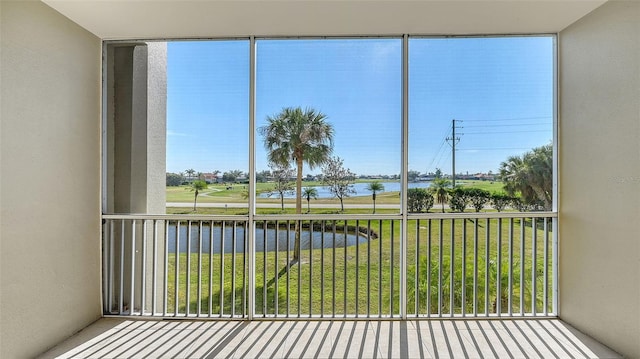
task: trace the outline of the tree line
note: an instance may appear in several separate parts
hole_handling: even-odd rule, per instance
[[[448,179],[438,178],[434,179],[430,188],[426,189],[417,188],[408,190],[408,208],[410,212],[428,212],[437,203],[442,205],[442,213],[446,202],[452,212],[464,212],[468,207],[472,207],[476,212],[480,212],[485,206],[490,205],[499,212],[509,207],[521,212],[530,211],[551,211],[553,201],[552,195],[553,177],[553,149],[551,144],[532,149],[521,156],[511,156],[501,163],[498,178],[503,184],[504,192],[490,192],[482,189],[470,187],[451,187],[451,183]]]

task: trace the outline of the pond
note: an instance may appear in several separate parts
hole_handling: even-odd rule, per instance
[[[363,182],[352,184],[353,189],[356,191],[355,195],[369,195],[372,193],[366,189],[369,183]],[[400,192],[400,182],[380,182],[384,187],[384,192]],[[333,194],[329,190],[328,186],[314,186],[314,187],[318,193],[318,198],[332,198]],[[412,182],[408,183],[408,188],[428,188],[432,182]],[[275,193],[263,192],[258,195],[258,198],[279,198],[279,194]],[[295,191],[284,195],[284,198],[295,198]]]
[[[307,228],[303,228],[301,235],[301,250],[312,248],[316,249],[323,248],[337,248],[354,245],[358,243],[366,243],[367,237],[361,234],[347,233],[345,238],[344,230],[325,232],[315,230],[311,231]],[[295,242],[295,232],[292,227],[288,232],[286,228],[277,229],[268,227],[265,234],[265,228],[257,228],[255,240],[256,246],[256,252],[271,251],[286,251],[288,241],[290,251],[293,251]],[[213,225],[213,253],[233,253],[234,243],[233,237],[234,231],[233,226],[224,226],[224,242],[223,238],[223,228],[219,225]],[[211,225],[202,225],[202,253],[209,253],[211,244]],[[244,252],[245,228],[238,226],[235,230],[235,247],[236,253]],[[191,225],[191,244],[190,249],[191,253],[199,253],[199,229],[198,225]],[[180,225],[179,236],[179,247],[181,253],[187,253],[187,226],[184,222]],[[170,253],[176,253],[176,224],[170,224],[168,232],[168,249]]]

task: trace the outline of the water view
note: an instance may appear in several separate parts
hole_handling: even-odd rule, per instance
[[[372,194],[367,188],[370,183],[362,182],[352,184],[354,190],[356,191],[355,195],[359,196]],[[384,187],[384,192],[389,192],[400,191],[401,186],[400,182],[380,182]],[[318,198],[332,198],[333,194],[329,190],[328,186],[314,186],[318,193]],[[432,182],[411,182],[408,184],[408,188],[428,188]],[[275,194],[270,192],[259,193],[258,198],[267,198],[275,196],[279,198],[277,193]],[[295,189],[293,192],[285,194],[283,198],[295,198]]]
[[[213,253],[233,253],[234,245],[236,253],[244,253],[245,243],[245,227],[236,226],[235,230],[235,239],[233,226],[225,226],[223,231],[223,227],[219,225],[213,226],[213,234],[210,226],[202,225],[202,253],[210,253],[211,244],[213,247]],[[344,230],[328,231],[311,231],[307,228],[303,228],[301,235],[300,246],[302,250],[312,248],[316,249],[323,248],[336,248],[355,245],[357,241],[364,244],[368,238],[364,235],[346,234],[346,241]],[[273,228],[256,228],[256,252],[273,251],[293,251],[295,242],[295,230],[283,228],[277,230]],[[192,225],[190,232],[190,249],[188,245],[187,224],[180,224],[179,237],[176,236],[176,224],[170,224],[168,232],[169,253],[176,253],[177,242],[181,253],[186,253],[189,249],[191,253],[200,253],[200,230],[198,226]]]

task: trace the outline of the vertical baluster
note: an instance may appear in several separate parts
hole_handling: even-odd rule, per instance
[[[449,296],[450,301],[449,305],[450,317],[454,317],[454,304],[455,282],[454,264],[455,260],[455,219],[451,219],[450,244],[450,271]]]
[[[509,228],[508,239],[509,243],[508,248],[509,253],[508,254],[509,271],[508,278],[508,315],[512,317],[513,311],[513,295],[514,291],[513,270],[514,266],[513,259],[514,233],[514,218],[509,218]]]
[[[145,310],[146,292],[146,274],[147,268],[146,264],[147,260],[147,220],[143,218],[142,223],[142,240],[141,263],[140,282],[141,292],[141,296],[140,303],[141,301],[140,310],[140,316],[144,315]]]
[[[347,306],[347,265],[348,261],[347,244],[347,235],[348,223],[345,219],[343,227],[343,236],[344,258],[344,269],[343,273],[344,277],[343,288],[343,305],[344,303],[343,309],[344,313],[343,314],[346,319],[348,313]]]
[[[153,267],[152,280],[153,281],[152,288],[152,305],[151,312],[152,316],[157,314],[157,309],[157,267],[158,247],[157,249],[158,243],[158,221],[153,219],[153,259],[152,263]]]
[[[502,269],[501,262],[502,258],[501,254],[502,250],[502,218],[498,218],[497,221],[497,264],[496,287],[496,311],[499,317],[501,316],[502,308],[501,309],[502,295]]]
[[[169,259],[168,261],[169,255],[169,233],[170,221],[165,221],[164,224],[165,229],[164,246],[164,257],[163,290],[163,310],[162,312],[163,316],[167,316],[168,306],[168,295],[169,297],[168,288],[168,275]]]
[[[467,249],[467,220],[463,218],[462,223],[463,223],[462,228],[462,262],[461,267],[462,265],[461,292],[461,311],[462,317],[466,317],[466,295],[467,297],[466,288],[466,275],[467,269],[466,265]]]
[[[378,242],[379,249],[378,252],[378,317],[382,316],[382,293],[383,287],[382,268],[383,264],[382,255],[382,244],[383,240],[382,233],[383,235],[383,230],[382,220],[379,221]]]
[[[357,318],[359,315],[359,275],[360,277],[359,270],[359,241],[357,237],[356,238],[356,265],[355,282],[356,280],[355,287],[355,314]],[[356,220],[356,237],[359,230],[359,222],[360,221]],[[346,244],[346,236],[345,238],[345,246]]]
[[[432,313],[431,312],[431,307],[432,303],[431,298],[431,282],[432,278],[431,273],[432,248],[432,219],[428,219],[427,245],[427,304],[427,316],[430,317]]]
[[[225,254],[225,250],[226,228],[226,221],[221,221],[221,230],[220,253],[220,279],[219,283],[220,287],[219,306],[220,314],[221,318],[224,314],[224,286],[225,278],[224,280],[225,272],[224,260]]]
[[[394,230],[395,220],[391,220],[391,225],[390,234],[391,232],[390,241],[390,250],[391,254],[390,261],[390,269],[391,267],[390,274],[390,316],[393,317],[394,315],[394,285],[395,280],[394,279],[394,238],[395,240]]]
[[[337,249],[336,244],[336,223],[337,222],[333,221],[332,228],[332,249],[333,247],[332,254],[332,317],[335,318],[336,316],[336,253]]]
[[[263,275],[262,273],[263,278],[263,307],[262,309],[263,313],[263,317],[267,317],[267,274],[268,276],[267,269],[267,233],[268,229],[267,225],[267,221],[263,221]],[[277,243],[277,236],[276,241]],[[276,232],[277,235],[277,229]]]
[[[237,222],[233,220],[232,244],[232,267],[231,274],[232,278],[231,293],[231,316],[235,318],[236,302],[236,266],[237,244]]]
[[[102,306],[103,304],[102,310],[103,314],[107,314],[109,310],[109,299],[108,295],[109,291],[108,287],[109,285],[109,255],[110,257],[109,248],[109,233],[110,221],[102,217],[101,240],[101,246],[102,250],[101,261],[101,272],[102,276],[101,281],[102,289],[101,287]]]
[[[181,223],[178,219],[176,222],[176,241],[175,260],[174,293],[174,316],[178,316],[179,302],[179,275],[180,253],[180,239]]]
[[[120,243],[120,274],[119,293],[118,314],[122,315],[124,310],[123,306],[124,298],[124,274],[125,252],[125,220],[123,219],[121,220]]]
[[[324,252],[325,244],[325,225],[326,221],[323,220],[321,223],[321,261],[320,265],[321,275],[321,285],[320,283],[321,291],[321,307],[320,309],[321,313],[321,317],[324,317],[325,311],[324,312],[325,302],[325,297],[324,278],[325,274],[324,263],[325,256]]]
[[[312,292],[313,282],[312,284],[313,274],[313,246],[314,242],[313,233],[314,235],[313,228],[313,223],[312,219],[309,223],[309,316],[311,317],[313,313],[312,308],[312,303],[313,297]]]
[[[131,279],[130,288],[129,315],[133,315],[134,310],[135,298],[135,265],[136,263],[135,258],[136,236],[135,232],[136,226],[136,220],[134,219],[131,226],[131,254],[130,258],[131,268],[131,272],[130,281]]]
[[[367,284],[367,308],[366,312],[367,318],[370,318],[370,312],[371,298],[370,293],[371,287],[370,283],[371,283],[371,230],[371,222],[369,219],[367,222]]]
[[[286,230],[287,238],[286,242],[287,244],[287,262],[288,270],[287,268],[286,287],[286,304],[287,302],[286,309],[286,317],[289,317],[290,313],[290,271],[292,267],[290,257],[290,221],[287,221],[286,225],[287,231]]]
[[[114,228],[115,220],[108,220],[109,226],[109,261],[108,278],[109,276],[108,285],[108,312],[110,313],[113,308],[113,292],[115,283],[114,282],[114,275],[115,265],[114,263],[116,254],[115,251],[115,245]]]
[[[279,302],[278,304],[279,286],[278,282],[279,276],[279,232],[279,221],[276,221],[275,226],[275,278],[274,282],[275,288],[274,292],[275,298],[275,315],[278,316],[279,314]]]
[[[298,246],[297,257],[298,255],[297,268],[298,266],[297,277],[297,317],[300,318],[301,314],[301,285],[302,269],[301,264],[302,258],[301,260],[302,230],[302,223],[299,219],[296,222],[296,228],[297,232],[296,237],[299,233],[299,238],[300,242]]]
[[[198,269],[197,278],[198,282],[197,289],[197,317],[201,316],[202,308],[201,309],[202,293],[202,244],[203,226],[203,222],[199,220],[198,250]]]
[[[414,285],[413,289],[415,294],[414,302],[415,300],[414,311],[416,316],[420,315],[419,314],[419,303],[420,299],[419,292],[419,281],[420,265],[419,261],[420,247],[420,221],[421,220],[417,219],[415,229],[416,233],[415,250],[415,262]]]
[[[532,228],[532,247],[531,252],[532,256],[531,273],[531,281],[532,285],[531,294],[531,308],[533,316],[536,316],[537,308],[536,309],[537,289],[536,281],[537,277],[537,218],[533,217],[531,218]]]
[[[438,317],[442,317],[443,297],[443,270],[442,272],[443,266],[443,236],[444,234],[443,219],[440,219],[439,225],[440,225],[439,231],[438,246],[439,246],[438,251],[438,313]]]
[[[214,223],[213,219],[210,223],[210,227],[209,250],[209,289],[208,294],[209,292],[208,305],[208,316],[212,318],[213,312],[213,284],[214,278],[213,273],[214,241]]]
[[[520,281],[520,308],[519,306],[520,315],[524,316],[524,302],[525,276],[524,278],[525,270],[525,219],[523,216],[520,220]]]
[[[243,242],[242,249],[243,247],[242,256],[242,276],[241,274],[242,282],[242,317],[246,317],[247,315],[248,300],[247,296],[248,286],[248,270],[247,255],[249,244],[249,222],[244,221],[242,225],[243,229]],[[252,230],[254,228],[252,225]]]
[[[549,242],[548,225],[548,218],[545,216],[543,225],[544,235],[544,246],[543,250],[544,252],[543,257],[544,255],[543,262],[543,282],[544,280],[543,287],[544,285],[543,292],[543,298],[544,302],[543,307],[544,315],[547,316],[549,311],[548,308],[548,276],[549,278],[548,269],[548,246]]]
[[[485,295],[484,293],[485,305],[485,315],[489,317],[490,310],[489,306],[490,288],[490,277],[489,275],[490,267],[490,220],[488,217],[485,221],[486,225],[485,234],[485,278],[484,283],[485,281],[484,289]]]
[[[192,222],[189,220],[187,223],[187,240],[186,263],[186,294],[185,313],[185,317],[188,317],[190,313],[190,307],[191,301],[190,297],[191,287],[191,245],[192,239],[191,232]]]
[[[473,223],[474,221],[474,256],[473,265],[474,269],[473,282],[473,316],[477,318],[478,310],[478,292],[477,294],[478,288],[478,219],[474,217]]]

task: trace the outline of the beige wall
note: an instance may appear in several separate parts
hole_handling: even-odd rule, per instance
[[[0,166],[1,174],[0,197],[0,281],[0,358],[19,358],[32,357],[86,326],[101,316],[100,295],[100,73],[101,44],[100,40],[40,2],[13,2],[1,1],[1,89]]]
[[[640,1],[611,1],[561,32],[560,41],[560,222],[560,312],[561,318],[628,357],[640,358],[640,64]]]

